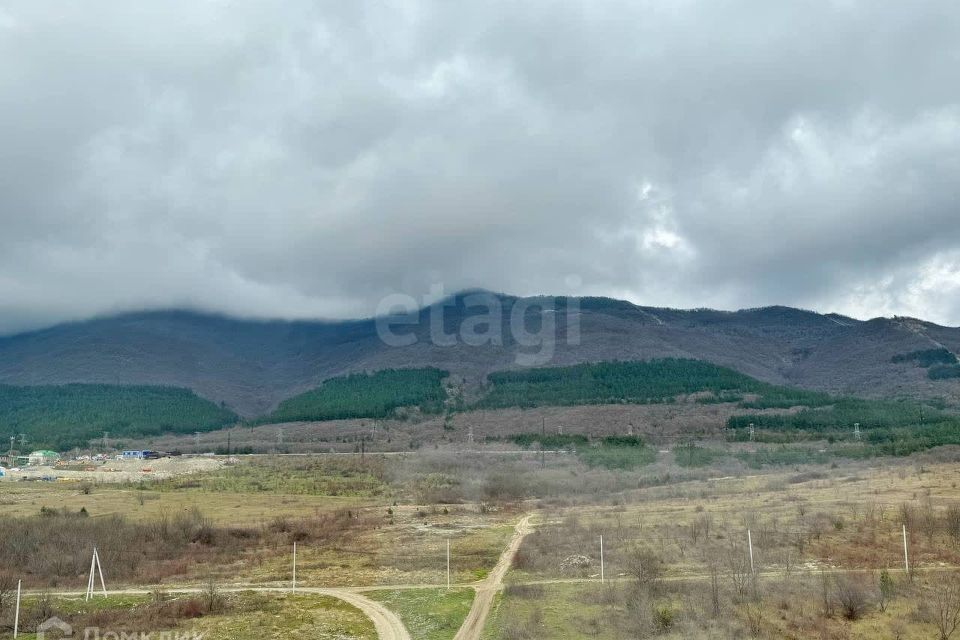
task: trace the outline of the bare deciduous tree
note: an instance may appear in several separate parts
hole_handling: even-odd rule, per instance
[[[952,573],[944,573],[937,576],[933,582],[934,586],[928,598],[931,622],[936,626],[940,640],[949,640],[960,624],[960,577]]]
[[[834,589],[837,600],[840,606],[842,615],[847,619],[853,621],[858,620],[864,613],[868,606],[868,599],[865,591],[860,585],[856,578],[848,577],[838,577]]]
[[[829,581],[826,572],[821,568],[820,574],[821,582],[822,601],[823,611],[823,616],[826,618],[832,617],[833,613],[833,606],[834,602],[829,590]]]
[[[3,613],[7,605],[8,601],[14,592],[16,587],[16,582],[13,577],[7,574],[0,574],[0,616]]]
[[[747,619],[748,626],[751,637],[758,637],[762,631],[763,609],[763,604],[760,599],[750,602],[746,602],[743,606],[743,610]]]
[[[718,562],[712,561],[709,566],[710,584],[709,583],[711,614],[714,618],[719,618],[721,614],[720,590],[719,586],[720,572]]]
[[[633,550],[628,560],[628,564],[630,572],[637,580],[639,586],[651,589],[655,589],[663,573],[663,562],[658,556],[648,549],[642,548]]]
[[[919,525],[928,542],[932,544],[940,527],[940,523],[929,497],[922,504],[919,516]]]
[[[905,503],[900,504],[899,511],[899,523],[906,526],[908,530],[914,528],[917,519],[916,508],[910,503]]]
[[[951,504],[946,510],[944,517],[944,528],[954,544],[960,543],[960,505],[956,504]]]
[[[743,549],[733,544],[730,549],[726,559],[730,578],[738,597],[743,597],[746,592],[751,580],[751,573],[749,560]]]
[[[692,541],[695,543],[702,537],[705,543],[708,541],[711,527],[712,525],[712,516],[708,513],[702,513],[696,517],[690,527]]]

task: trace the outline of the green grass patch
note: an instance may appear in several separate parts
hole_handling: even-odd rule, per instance
[[[163,480],[149,485],[151,489],[166,491],[198,490],[203,492],[270,493],[296,495],[375,497],[388,493],[383,457],[372,455],[363,460],[352,457],[314,456],[308,457],[257,457],[209,473],[180,476]]]
[[[627,436],[611,436],[591,445],[577,449],[577,455],[582,462],[591,468],[600,467],[613,470],[626,470],[633,469],[653,463],[656,459],[656,451],[644,444],[640,438]]]
[[[578,640],[619,640],[653,636],[642,632],[635,621],[631,621],[626,617],[630,614],[626,607],[604,603],[602,596],[604,592],[598,585],[564,584],[510,585],[497,596],[491,615],[480,637],[484,640],[513,640],[518,638],[544,640],[551,639]],[[665,638],[680,638],[676,635],[664,635]],[[618,587],[606,587],[614,590]]]
[[[547,450],[570,449],[587,445],[590,439],[585,435],[581,434],[569,434],[567,435],[551,434],[523,433],[511,436],[510,440],[519,446],[530,448],[537,444]]]
[[[656,452],[645,444],[642,438],[635,436],[608,436],[594,440],[583,434],[571,434],[567,435],[553,434],[522,433],[509,436],[510,441],[526,448],[541,447],[548,450],[573,450],[581,461],[591,468],[598,467],[609,469],[631,469],[650,464],[656,460]]]
[[[352,638],[360,640],[376,640],[377,636],[373,623],[358,609],[336,598],[307,594],[226,593],[218,592],[211,597],[208,593],[167,595],[156,599],[150,596],[120,596],[96,597],[87,603],[81,598],[51,597],[31,597],[24,600],[21,616],[21,630],[32,631],[47,617],[56,616],[74,626],[74,637],[84,637],[85,629],[97,627],[101,637],[140,637],[141,633],[155,637],[168,634],[172,637],[193,637],[194,632],[209,638],[230,638],[234,640],[261,640],[265,638]],[[34,633],[21,633],[21,638],[35,638]]]
[[[745,399],[742,393],[725,391],[718,394],[711,393],[697,398],[696,402],[700,404],[720,404],[725,403],[740,402]]]
[[[800,406],[811,407],[820,407],[833,404],[836,400],[827,393],[780,387],[771,387],[755,400],[741,402],[739,406],[746,409],[759,409],[788,408]]]
[[[735,455],[750,468],[758,469],[767,466],[776,466],[810,464],[827,464],[833,456],[827,452],[822,453],[817,450],[807,447],[779,447],[763,449],[753,452],[742,452]]]
[[[238,598],[229,611],[221,615],[206,616],[182,624],[183,629],[203,634],[204,638],[229,638],[233,640],[261,640],[265,638],[349,638],[359,640],[376,640],[378,636],[372,621],[360,610],[336,598],[309,594],[289,595],[245,593],[226,596],[231,600]]]
[[[673,451],[675,462],[682,467],[700,467],[707,466],[719,458],[725,456],[724,452],[715,449],[699,446],[692,444],[686,444],[675,447]]]
[[[399,616],[410,633],[412,638],[419,640],[448,640],[454,637],[470,609],[474,598],[474,589],[456,588],[450,590],[434,589],[409,589],[376,591],[365,593],[367,597],[382,603]]]

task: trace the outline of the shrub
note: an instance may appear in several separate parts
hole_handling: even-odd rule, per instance
[[[714,460],[722,455],[719,451],[698,446],[692,443],[675,447],[673,451],[675,460],[678,465],[685,467],[702,467],[711,464]]]
[[[865,592],[855,578],[847,577],[837,578],[835,589],[835,595],[840,607],[842,615],[847,619],[853,621],[858,620],[864,613],[868,606],[868,600]]]
[[[675,622],[676,612],[672,606],[667,603],[662,605],[656,605],[653,609],[653,622],[658,631],[666,631],[672,628]]]
[[[895,595],[895,584],[887,569],[883,569],[880,574],[879,581],[879,599],[878,601],[880,610],[885,612],[887,603]]]
[[[927,374],[929,379],[934,380],[950,379],[960,377],[960,365],[954,364],[949,365],[939,365],[929,368]]]
[[[950,351],[945,348],[934,348],[936,349],[919,350],[907,353],[897,354],[890,359],[892,363],[914,362],[918,367],[927,368],[935,364],[957,364],[957,358]]]
[[[653,590],[657,587],[664,571],[662,560],[650,550],[641,548],[633,550],[628,559],[628,564],[631,575],[636,579],[639,586]]]

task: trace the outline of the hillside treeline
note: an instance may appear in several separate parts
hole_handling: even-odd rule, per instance
[[[952,417],[933,408],[914,401],[906,400],[881,400],[844,397],[834,399],[830,406],[819,408],[807,408],[791,414],[746,414],[733,416],[727,420],[730,428],[746,428],[751,422],[758,428],[781,429],[793,429],[813,431],[824,431],[845,428],[852,428],[855,423],[859,423],[861,429],[888,428],[927,424],[934,424],[950,420]]]
[[[943,347],[913,351],[896,355],[891,358],[891,362],[896,363],[914,362],[918,367],[927,368],[937,364],[957,364],[957,357],[951,352]]]
[[[188,389],[157,386],[127,386],[84,384],[38,386],[16,386],[0,385],[0,437],[26,435],[28,449],[46,448],[61,450],[87,446],[89,440],[109,431],[111,439],[167,433],[185,433],[218,429],[234,422],[236,418],[234,413],[198,396]]]
[[[769,386],[741,373],[703,361],[669,358],[645,361],[609,362],[491,373],[487,378],[492,384],[491,391],[476,404],[480,408],[525,407],[620,403],[645,404],[671,402],[676,396],[708,391],[718,396],[730,391],[759,392],[766,390]]]
[[[416,369],[396,369],[382,370],[371,374],[361,373],[330,379],[317,388],[284,401],[268,416],[259,420],[260,423],[368,418],[380,419],[394,417],[398,409],[405,407],[415,407],[424,413],[436,413],[442,410],[446,395],[441,381],[449,374],[433,367]]]

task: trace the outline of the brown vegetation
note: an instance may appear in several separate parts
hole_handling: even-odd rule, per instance
[[[192,575],[203,569],[214,574],[240,559],[263,561],[264,554],[286,554],[293,541],[316,543],[332,543],[375,525],[374,519],[345,510],[299,519],[279,518],[269,524],[255,527],[214,525],[196,509],[148,523],[132,523],[119,516],[92,518],[81,512],[44,509],[39,516],[0,520],[0,551],[6,572],[24,576],[25,584],[34,587],[79,586],[89,570],[92,548],[96,546],[105,570],[115,583],[154,584],[172,577]],[[0,592],[7,582],[0,578]]]

